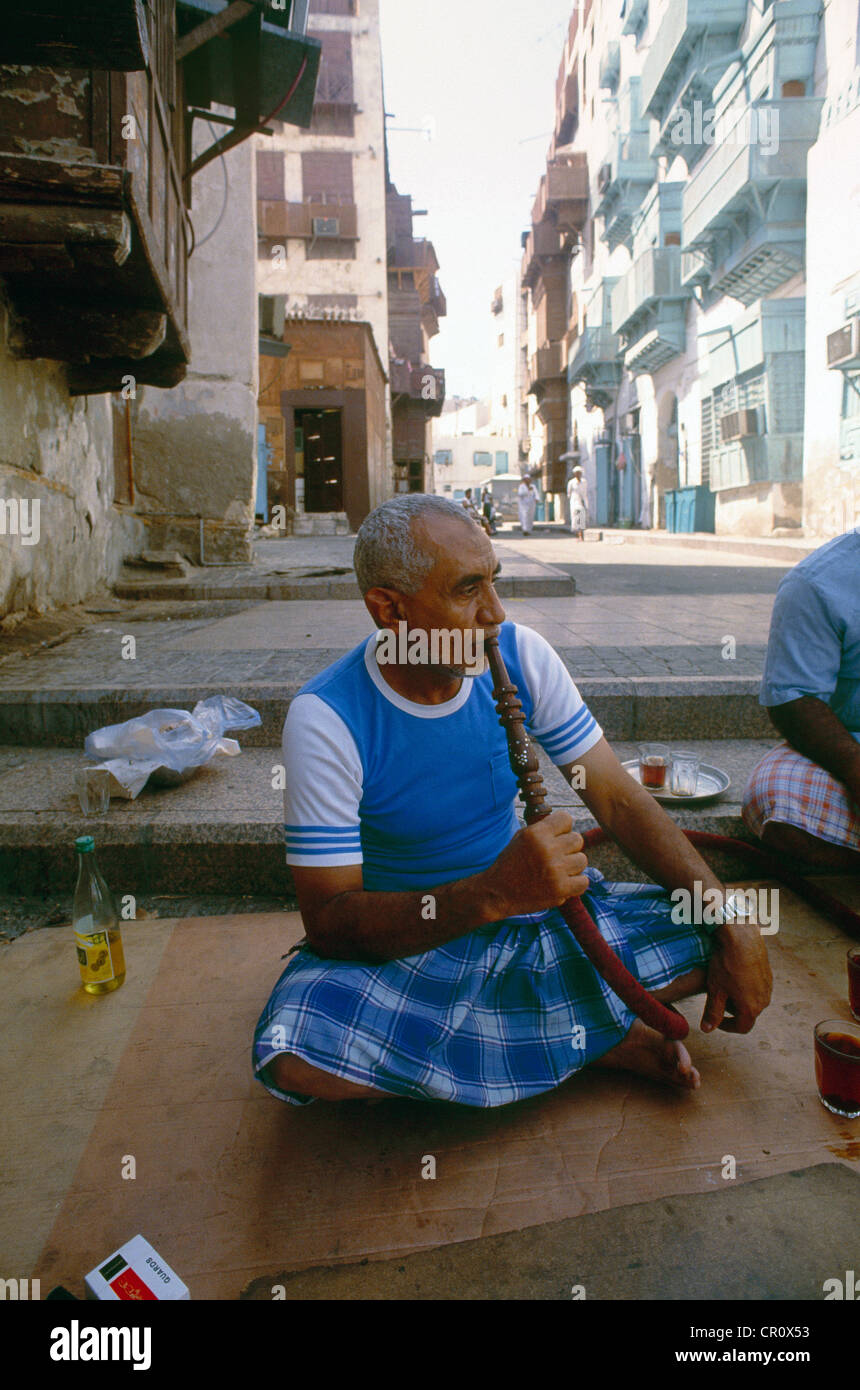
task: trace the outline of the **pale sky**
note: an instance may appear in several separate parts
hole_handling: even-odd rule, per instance
[[[486,396],[490,383],[491,298],[494,288],[511,275],[521,257],[520,234],[530,226],[530,212],[553,130],[555,81],[574,0],[379,0],[386,110],[395,117],[388,122],[391,177],[399,192],[412,194],[414,208],[428,209],[428,216],[415,219],[414,234],[432,239],[440,264],[439,276],[449,312],[431,346],[431,365],[447,369],[447,395]],[[429,141],[420,133],[398,133],[398,127],[423,127],[432,119],[435,137]]]

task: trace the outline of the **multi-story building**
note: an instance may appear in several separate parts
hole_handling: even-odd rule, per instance
[[[312,121],[307,132],[286,128],[259,140],[257,153],[258,249],[261,343],[260,423],[265,464],[258,496],[258,513],[277,503],[295,512],[296,531],[355,529],[367,513],[393,491],[390,417],[385,135],[378,0],[310,0],[307,36],[323,46]]]
[[[806,526],[821,535],[841,530],[856,498],[854,373],[860,362],[858,279],[860,259],[850,211],[857,166],[856,0],[829,7],[823,23],[821,0],[720,0],[626,0],[623,5],[585,2],[572,16],[558,75],[555,131],[524,257],[524,281],[530,286],[531,387],[548,422],[543,464],[556,492],[562,372],[569,387],[566,454],[579,456],[591,486],[593,520],[603,524],[678,526],[765,535]],[[551,198],[552,179],[574,181],[576,170],[580,198],[564,205]],[[824,504],[826,491],[838,484],[840,504]],[[560,302],[566,292],[568,316],[565,337]]]
[[[467,487],[475,489],[495,478],[519,474],[518,453],[518,440],[511,435],[494,430],[491,400],[451,401],[432,425],[433,481],[428,490],[461,501]]]
[[[860,241],[857,230],[860,213],[860,68],[857,36],[860,31],[860,6],[856,0],[827,6],[822,17],[815,73],[815,94],[824,99],[817,141],[809,152],[807,171],[806,349],[806,405],[804,427],[803,520],[807,535],[830,536],[860,524]]]
[[[523,357],[525,323],[520,278],[517,271],[496,288],[492,296],[490,308],[491,317],[489,353],[490,373],[490,433],[517,442],[512,447],[512,462],[524,461],[528,452],[527,425],[522,406],[523,385],[525,373]]]
[[[254,166],[249,140],[276,107],[284,121],[309,121],[320,50],[302,35],[304,0],[269,8],[223,5],[207,0],[116,0],[108,7],[33,1],[4,11],[0,87],[0,488],[0,612],[15,620],[29,610],[77,602],[119,576],[124,559],[143,549],[179,549],[194,561],[249,559],[256,457],[257,334],[253,255]]]
[[[445,398],[445,372],[429,366],[430,340],[439,332],[439,319],[448,312],[438,277],[439,266],[431,240],[414,238],[412,197],[400,194],[389,181],[386,202],[391,404],[394,476],[394,490],[400,492],[423,492],[432,487],[429,436],[431,419],[440,416]]]

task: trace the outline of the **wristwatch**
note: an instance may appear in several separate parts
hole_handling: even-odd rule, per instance
[[[733,891],[728,894],[722,906],[718,905],[714,907],[714,925],[715,929],[723,925],[743,924],[755,919],[745,894]]]

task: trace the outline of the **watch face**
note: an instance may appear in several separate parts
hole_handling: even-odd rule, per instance
[[[730,893],[725,900],[725,914],[727,922],[749,920],[751,915],[748,902],[744,894]]]

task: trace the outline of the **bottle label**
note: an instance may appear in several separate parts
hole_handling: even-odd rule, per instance
[[[75,933],[76,949],[83,983],[106,983],[113,979],[115,974],[108,933],[103,931],[88,933],[76,928]],[[86,928],[86,919],[79,924]]]

